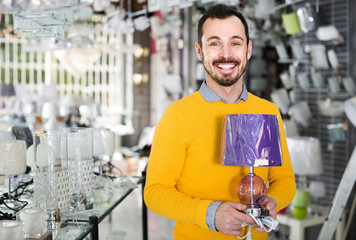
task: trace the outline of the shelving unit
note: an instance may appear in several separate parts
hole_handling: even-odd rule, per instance
[[[313,122],[309,128],[299,128],[301,135],[310,136],[320,139],[322,148],[322,155],[324,171],[322,175],[317,177],[309,177],[308,182],[313,180],[324,181],[326,188],[326,196],[318,200],[319,204],[330,205],[332,201],[351,154],[352,149],[350,148],[354,143],[351,136],[354,132],[353,128],[349,123],[349,130],[344,132],[345,136],[345,141],[334,142],[330,141],[327,126],[330,124],[343,123],[347,123],[346,117],[329,117],[321,116],[318,112],[317,101],[327,99],[338,101],[343,101],[355,95],[355,93],[350,93],[343,90],[338,93],[331,93],[327,86],[323,88],[318,88],[302,89],[296,81],[294,89],[295,97],[296,101],[307,101],[313,116]],[[350,73],[349,40],[350,42],[349,27],[349,1],[345,0],[335,1],[321,1],[315,0],[309,2],[313,8],[320,8],[318,16],[323,18],[318,19],[322,25],[334,25],[345,40],[343,45],[333,45],[332,42],[322,42],[317,39],[314,32],[293,35],[292,38],[300,41],[303,45],[324,44],[327,49],[334,49],[337,55],[340,64],[344,65],[345,69],[336,74],[332,68],[326,69],[314,70],[321,73],[326,84],[329,77],[340,75],[345,76]],[[312,67],[311,60],[300,62],[296,68],[296,74],[303,72],[311,73]],[[298,4],[297,2],[292,6],[296,9],[304,5],[301,0]]]

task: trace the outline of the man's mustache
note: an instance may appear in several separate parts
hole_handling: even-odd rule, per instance
[[[238,65],[239,63],[240,65],[240,61],[234,58],[229,58],[221,57],[213,61],[213,64],[224,63],[233,63]]]

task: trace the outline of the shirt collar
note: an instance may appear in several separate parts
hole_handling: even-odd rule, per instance
[[[215,92],[208,87],[205,81],[204,81],[201,86],[199,90],[199,92],[204,99],[208,102],[216,102],[221,100],[222,101],[225,103],[229,103],[228,102],[215,93]],[[237,103],[241,101],[242,100],[247,101],[248,97],[248,92],[246,87],[243,83],[243,88],[242,92],[240,96],[234,103]]]

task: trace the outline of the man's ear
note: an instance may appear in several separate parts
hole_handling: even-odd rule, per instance
[[[202,56],[202,50],[198,42],[196,42],[195,45],[195,49],[197,56],[200,61],[202,61],[203,57]]]
[[[251,56],[252,52],[252,42],[253,41],[249,40],[247,52],[247,59],[249,60]]]

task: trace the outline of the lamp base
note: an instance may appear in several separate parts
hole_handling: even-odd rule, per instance
[[[293,206],[292,213],[294,217],[295,218],[301,220],[305,218],[307,216],[308,212],[307,208],[305,207],[303,207]]]
[[[249,205],[247,209],[245,211],[246,214],[251,215],[255,217],[262,217],[269,216],[269,211],[267,209],[260,207],[262,206],[256,205]]]
[[[303,219],[307,216],[308,212],[308,208],[310,203],[310,192],[308,189],[302,188],[297,188],[295,196],[292,202],[292,213],[295,219]]]

